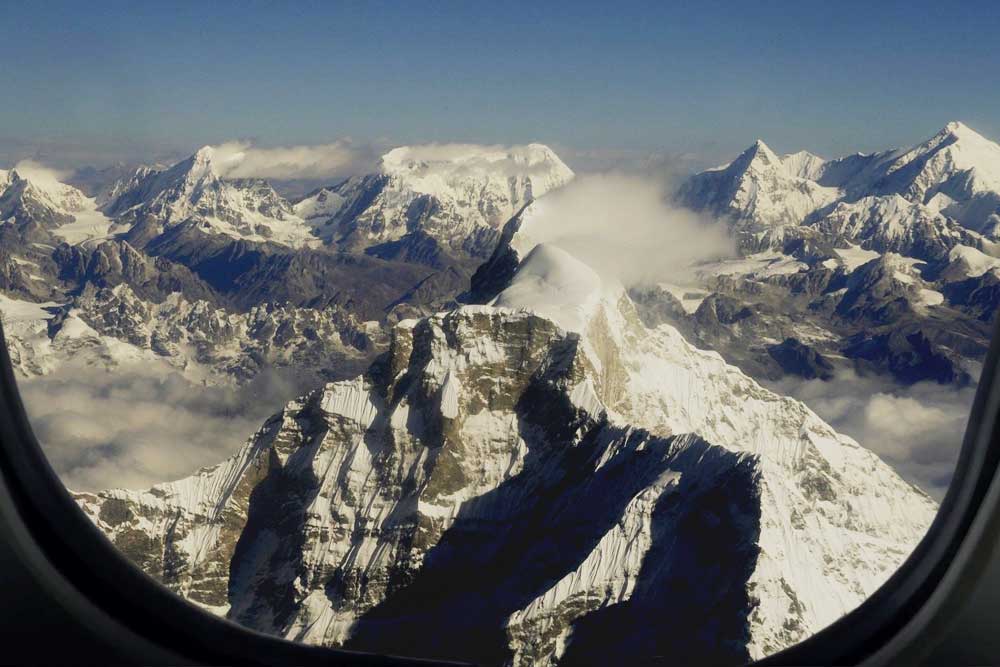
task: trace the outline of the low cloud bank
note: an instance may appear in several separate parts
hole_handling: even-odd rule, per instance
[[[222,175],[228,178],[262,178],[283,180],[302,179],[320,180],[341,178],[371,170],[377,162],[380,153],[374,145],[358,144],[348,139],[343,139],[325,144],[267,148],[257,147],[248,142],[233,141],[213,146]]]
[[[215,465],[239,449],[269,416],[306,389],[300,381],[276,372],[263,373],[243,389],[194,385],[176,372],[162,374],[162,369],[134,366],[109,371],[83,367],[63,367],[51,375],[19,381],[19,387],[37,437],[57,473],[72,491],[95,491],[108,488],[144,489],[157,483],[179,479],[205,466]]]
[[[13,170],[17,172],[19,176],[43,188],[54,188],[65,182],[70,177],[72,172],[60,170],[48,167],[34,160],[29,159],[25,159],[18,162],[14,165]]]
[[[549,243],[558,246],[590,266],[604,278],[617,280],[628,287],[664,282],[687,283],[693,280],[693,267],[698,263],[735,254],[735,246],[724,225],[717,225],[688,210],[671,205],[667,200],[668,185],[662,180],[614,172],[579,176],[569,184],[537,200],[526,233],[532,241]]]
[[[975,392],[974,387],[959,388],[924,381],[911,386],[900,386],[885,378],[859,376],[853,372],[842,372],[831,381],[786,379],[770,385],[772,389],[803,401],[837,430],[852,437],[864,446],[877,454],[905,478],[921,487],[938,501],[943,497],[953,474]]]

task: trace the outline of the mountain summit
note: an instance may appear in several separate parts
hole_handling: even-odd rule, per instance
[[[326,188],[297,204],[297,210],[322,212],[311,216],[320,236],[343,248],[364,250],[381,257],[393,258],[411,256],[432,247],[434,252],[484,258],[492,250],[499,235],[499,228],[527,203],[570,181],[574,174],[550,148],[540,144],[506,147],[463,144],[432,145],[396,147],[381,158],[379,173],[351,179],[337,186]]]

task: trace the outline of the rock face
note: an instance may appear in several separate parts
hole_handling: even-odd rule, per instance
[[[799,402],[770,393],[715,354],[694,349],[670,325],[646,330],[626,294],[556,248],[534,247],[493,306],[470,306],[397,325],[389,352],[357,379],[331,384],[293,403],[266,423],[238,454],[218,466],[144,492],[114,491],[78,496],[85,510],[129,556],[187,598],[260,630],[314,643],[514,665],[550,664],[625,655],[631,663],[669,652],[687,660],[735,663],[770,653],[816,631],[863,600],[905,557],[934,515],[935,504],[856,443],[834,431]],[[568,303],[562,291],[572,283],[580,292]]]
[[[787,338],[780,344],[771,346],[768,350],[771,355],[787,373],[797,375],[807,379],[818,379],[828,380],[833,378],[833,366],[827,359],[810,347],[793,338]]]

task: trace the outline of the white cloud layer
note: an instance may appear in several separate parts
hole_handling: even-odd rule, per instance
[[[703,218],[688,210],[671,206],[665,197],[666,187],[662,180],[620,173],[581,175],[566,186],[548,194],[534,203],[535,211],[525,232],[532,241],[550,243],[565,250],[591,267],[603,277],[617,280],[628,287],[659,282],[689,282],[694,264],[734,254],[734,244],[723,225],[710,224]]]
[[[146,488],[157,483],[179,479],[204,466],[215,465],[236,451],[260,426],[262,422],[305,388],[278,373],[265,373],[241,390],[193,385],[177,373],[162,375],[162,370],[136,366],[109,370],[81,367],[65,367],[50,375],[19,381],[19,388],[37,438],[57,473],[71,490],[94,491],[109,488]]]
[[[51,189],[57,187],[68,180],[72,172],[60,170],[48,167],[32,159],[25,159],[16,163],[13,168],[20,176],[44,189]]]
[[[215,157],[223,176],[230,178],[247,178],[252,177],[282,180],[305,179],[315,180],[340,178],[370,170],[378,157],[376,149],[370,145],[356,144],[346,138],[332,143],[325,144],[267,148],[257,147],[248,142],[232,141],[213,146]]]

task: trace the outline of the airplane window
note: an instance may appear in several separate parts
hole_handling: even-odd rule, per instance
[[[987,90],[969,88],[961,106],[929,106],[871,92],[879,73],[859,68],[857,89],[837,80],[801,81],[794,43],[740,57],[679,40],[671,21],[605,16],[580,7],[580,31],[541,7],[511,35],[489,11],[464,7],[447,16],[257,6],[196,16],[150,8],[114,17],[71,10],[6,45],[79,93],[60,104],[52,92],[25,85],[27,115],[9,107],[0,141],[0,316],[21,395],[44,452],[83,511],[123,554],[164,586],[198,607],[260,632],[306,643],[379,653],[518,666],[627,663],[746,664],[801,642],[860,605],[904,562],[930,526],[950,482],[1000,301],[1000,131]],[[111,64],[88,53],[75,60],[59,38],[65,21],[78,21],[94,48],[114,42]],[[687,22],[735,36],[747,23],[693,8]],[[846,30],[796,9],[802,35]],[[888,45],[880,41],[841,57],[862,62]],[[842,119],[829,114],[836,96],[856,98]],[[742,17],[763,27],[776,16]]]

